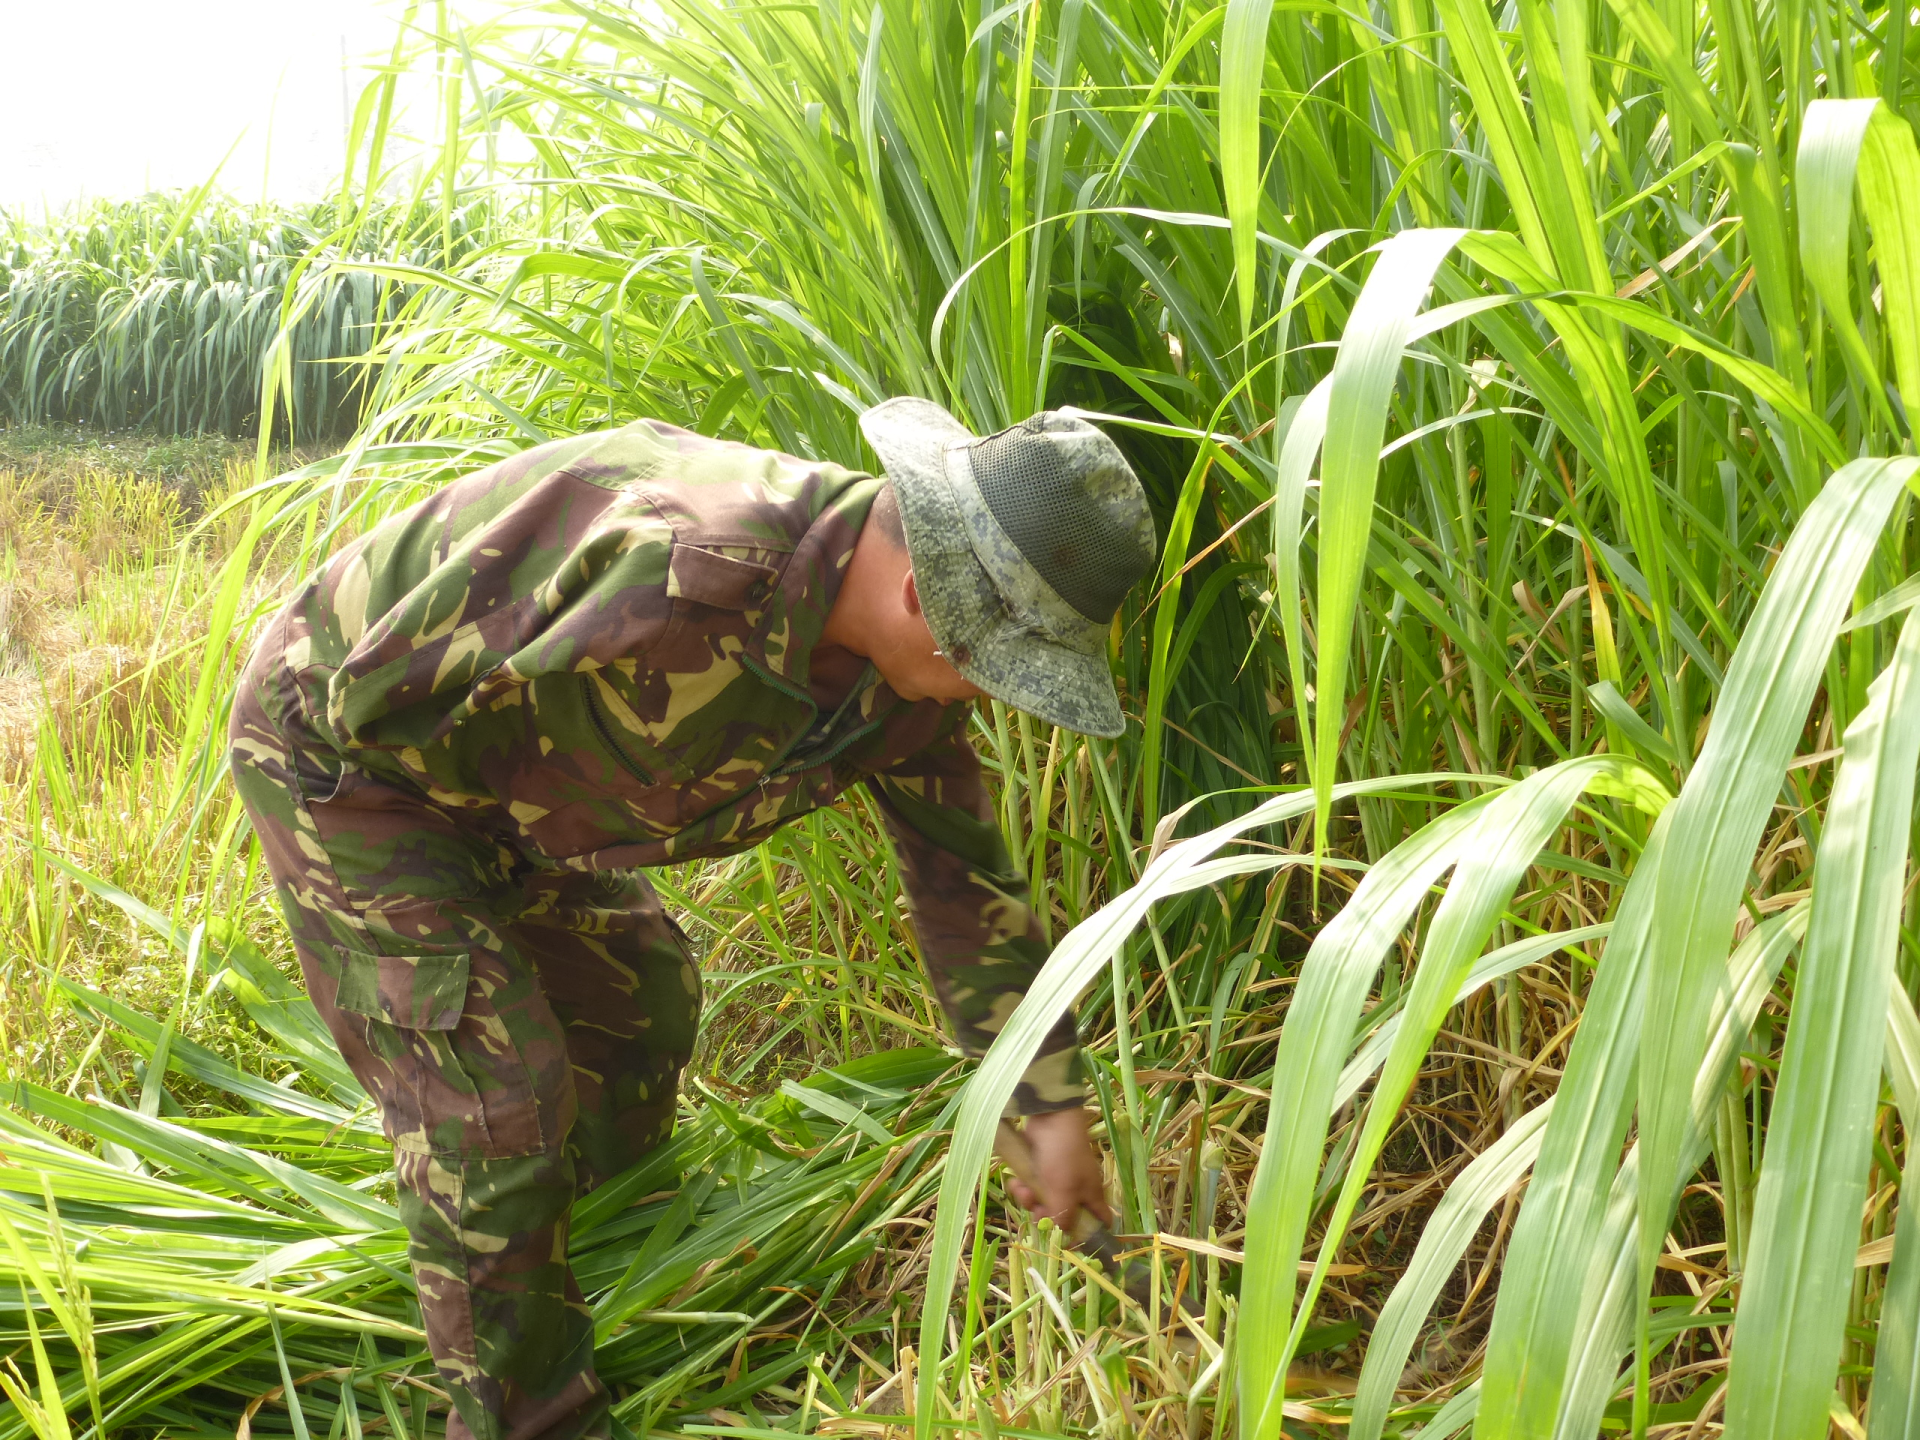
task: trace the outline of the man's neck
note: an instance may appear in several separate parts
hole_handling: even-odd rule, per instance
[[[863,525],[809,662],[809,687],[815,703],[826,711],[836,710],[864,675],[872,654],[872,642],[883,625],[880,602],[900,583],[896,573],[904,558],[886,537]]]

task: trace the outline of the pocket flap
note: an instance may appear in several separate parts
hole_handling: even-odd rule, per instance
[[[772,568],[711,550],[675,543],[670,553],[666,595],[737,612],[757,609],[767,600],[780,576]]]
[[[469,973],[469,954],[464,950],[398,955],[348,953],[336,1000],[338,1007],[385,1021],[399,1027],[424,1030],[450,1030],[457,1027],[465,1007]]]

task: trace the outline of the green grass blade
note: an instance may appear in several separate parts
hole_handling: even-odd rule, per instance
[[[1742,1286],[1742,1319],[1730,1376],[1726,1423],[1733,1432],[1762,1439],[1809,1434],[1824,1423],[1839,1363],[1880,1081],[1882,1042],[1899,927],[1916,768],[1920,763],[1920,616],[1909,616],[1888,669],[1873,683],[1869,705],[1849,726],[1819,851],[1814,897],[1756,1199],[1752,1257]]]
[[[1219,115],[1221,179],[1232,233],[1235,284],[1241,333],[1250,333],[1257,283],[1257,232],[1261,186],[1260,113],[1269,24],[1274,0],[1228,0],[1220,47]]]
[[[1373,524],[1376,487],[1389,399],[1399,373],[1402,353],[1437,269],[1466,232],[1456,230],[1404,231],[1383,244],[1342,336],[1331,377],[1322,465],[1317,623],[1315,750],[1311,774],[1316,793],[1315,850],[1322,850],[1347,706],[1346,690],[1354,624]]]
[[[1610,939],[1583,1007],[1582,1018],[1555,1100],[1555,1123],[1550,1123],[1508,1249],[1481,1384],[1489,1403],[1476,1425],[1476,1437],[1553,1434],[1572,1375],[1575,1348],[1586,1336],[1580,1318],[1587,1301],[1587,1278],[1599,1263],[1611,1267],[1619,1249],[1604,1242],[1609,1192],[1620,1166],[1620,1145],[1628,1125],[1643,1016],[1646,939],[1653,912],[1653,887],[1640,878],[1658,874],[1675,812],[1670,804],[1658,818],[1632,873],[1641,883],[1629,883],[1617,906]]]
[[[1803,118],[1795,169],[1801,262],[1808,280],[1815,291],[1851,365],[1876,403],[1885,405],[1880,378],[1853,314],[1847,270],[1857,164],[1878,103],[1874,100],[1820,100],[1810,106]]]
[[[1881,284],[1886,342],[1893,355],[1894,368],[1911,433],[1914,415],[1920,414],[1920,193],[1920,151],[1910,123],[1881,104],[1874,112],[1860,156],[1860,197],[1874,236],[1876,261]]]

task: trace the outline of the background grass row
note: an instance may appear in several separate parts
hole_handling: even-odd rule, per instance
[[[330,261],[350,256],[445,261],[471,248],[469,229],[485,222],[464,208],[451,223],[413,203],[387,200],[370,206],[238,204],[206,189],[127,201],[95,201],[36,222],[0,212],[0,415],[13,425],[82,424],[105,430],[141,429],[164,435],[253,436],[260,428],[262,384],[270,356],[279,356],[291,379],[275,424],[301,443],[350,433],[361,419],[361,373],[354,367],[405,300],[405,288],[369,275],[330,268]]]

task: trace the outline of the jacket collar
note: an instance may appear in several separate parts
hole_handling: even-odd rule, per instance
[[[885,481],[871,476],[860,476],[828,501],[795,546],[767,602],[762,617],[744,647],[744,657],[791,686],[805,692],[811,679],[811,657],[838,595],[861,530]]]

